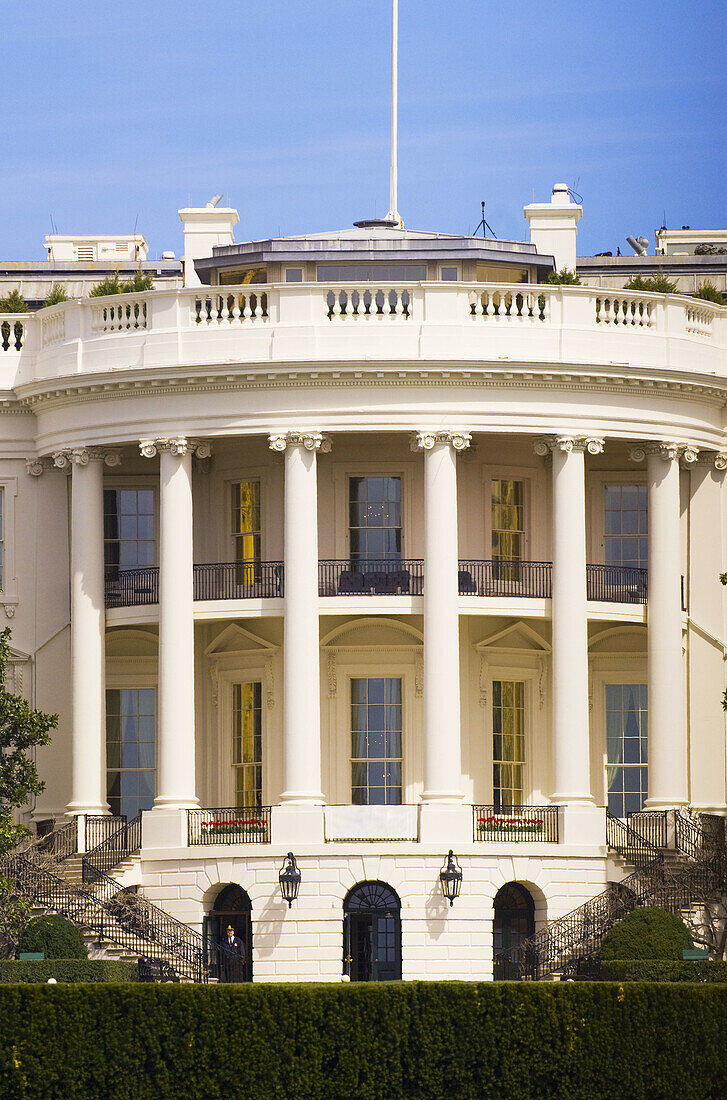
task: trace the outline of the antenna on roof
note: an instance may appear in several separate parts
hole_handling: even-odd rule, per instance
[[[397,208],[397,189],[398,185],[397,168],[397,156],[398,134],[397,118],[398,110],[398,0],[392,0],[392,30],[391,53],[391,142],[390,165],[390,207],[385,219],[403,227],[403,222]]]
[[[485,218],[485,202],[481,201],[481,219],[472,235],[476,236],[481,227],[482,229],[483,238],[486,238],[486,231],[489,230],[493,238],[496,238],[496,234]]]

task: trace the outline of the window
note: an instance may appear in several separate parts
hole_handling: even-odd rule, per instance
[[[519,562],[523,560],[525,535],[524,526],[524,484],[521,480],[491,479],[491,540],[492,558],[496,561]]]
[[[262,685],[260,681],[233,684],[233,736],[232,757],[235,791],[235,806],[240,807],[258,807],[262,804]]]
[[[303,270],[299,267],[287,267],[285,270],[285,283],[301,283],[303,280]]]
[[[458,281],[458,268],[455,266],[443,266],[441,269],[441,277],[442,281]]]
[[[604,520],[605,564],[612,565],[646,568],[648,563],[648,523],[647,486],[638,484],[605,484],[604,490],[605,515]]]
[[[319,264],[317,268],[317,282],[393,282],[402,281],[406,282],[421,281],[426,280],[426,265],[405,264],[399,263],[388,264],[379,263],[375,264]]]
[[[259,564],[261,557],[261,488],[259,480],[234,482],[231,487],[232,517],[232,533],[235,546],[235,560],[241,567],[238,583],[252,583],[255,579],[254,565]]]
[[[383,562],[397,563],[400,559],[402,550],[401,506],[401,477],[378,476],[374,477],[349,477],[349,527],[351,564],[368,568]]]
[[[104,515],[105,565],[121,570],[154,566],[156,559],[155,510],[155,494],[152,488],[105,488],[104,493]]]
[[[402,682],[400,678],[356,678],[351,680],[351,735],[352,803],[362,805],[399,805],[402,800]]]
[[[623,818],[641,810],[648,795],[647,726],[647,684],[606,684],[607,778],[608,809],[617,817]]]
[[[508,810],[523,803],[525,744],[525,710],[524,706],[525,684],[520,681],[498,681],[493,681],[493,802],[497,811]]]
[[[129,820],[141,811],[152,808],[155,791],[155,715],[156,693],[155,688],[125,688],[106,690],[107,795],[112,815],[125,815]]]

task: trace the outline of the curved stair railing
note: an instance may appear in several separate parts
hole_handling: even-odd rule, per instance
[[[83,882],[79,884],[64,878],[59,860],[51,871],[37,854],[34,847],[0,861],[0,870],[12,883],[16,893],[66,917],[75,923],[149,962],[153,961],[187,979],[196,982],[207,982],[210,976],[203,937],[199,932],[173,917],[140,894],[123,887],[106,872],[141,846],[141,817],[125,824],[82,858]],[[67,851],[69,826],[65,825],[55,833],[64,835],[53,841],[45,837],[47,852]],[[221,944],[216,951],[229,959],[231,973],[240,959]]]
[[[537,980],[547,978],[572,966],[578,959],[596,956],[606,931],[633,909],[642,906],[653,906],[677,913],[700,900],[708,901],[716,892],[727,890],[727,820],[715,816],[707,827],[703,814],[697,822],[676,810],[675,815],[675,847],[680,856],[675,862],[666,861],[663,852],[640,830],[606,812],[607,845],[636,868],[634,872],[566,915],[553,921],[515,947],[496,953],[495,974],[517,971],[523,980]]]

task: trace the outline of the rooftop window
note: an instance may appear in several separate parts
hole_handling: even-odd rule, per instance
[[[389,282],[406,281],[410,282],[426,280],[426,264],[405,264],[401,263],[387,264],[375,263],[373,264],[319,264],[317,268],[317,281],[322,282]]]

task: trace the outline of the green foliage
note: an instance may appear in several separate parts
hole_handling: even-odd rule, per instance
[[[145,273],[139,268],[130,279],[121,281],[118,270],[104,278],[89,291],[89,297],[96,297],[145,291],[153,289],[154,282],[152,272]]]
[[[638,275],[631,278],[625,283],[623,289],[640,291],[652,293],[675,293],[677,290],[677,284],[660,271],[652,275],[646,276]]]
[[[711,281],[703,281],[692,297],[720,305],[726,304],[724,295],[716,287]]]
[[[658,908],[643,907],[635,909],[610,929],[603,939],[599,953],[602,960],[658,960],[662,959],[681,960],[681,950],[693,947],[692,938],[684,922],[677,916]]]
[[[21,294],[16,290],[12,290],[5,296],[0,299],[0,313],[5,314],[22,314],[28,312],[28,306]]]
[[[128,960],[92,959],[71,958],[73,959],[18,960],[0,960],[0,983],[43,983],[53,976],[58,982],[131,982],[137,980],[138,967],[136,962]]]
[[[603,961],[601,966],[600,979],[604,981],[627,981],[672,982],[711,982],[727,983],[727,961],[659,959],[661,960],[625,960]]]
[[[52,287],[48,295],[44,301],[41,308],[43,308],[68,301],[68,296],[65,287],[60,282],[55,282]]]
[[[565,267],[558,271],[552,271],[548,273],[547,283],[553,285],[581,285],[581,281],[574,270]]]
[[[70,960],[75,959],[87,959],[88,952],[80,929],[65,917],[55,914],[51,914],[30,919],[23,930],[18,946],[18,952],[43,952],[46,959]]]
[[[211,985],[5,985],[0,987],[0,1095],[5,1100],[59,1097],[76,1100],[103,1095],[104,1100],[139,1100],[244,1096],[246,1100],[352,1100],[440,1100],[621,1100],[625,1095],[631,1100],[716,1100],[724,1096],[727,998],[719,985],[624,983],[404,983]]]

